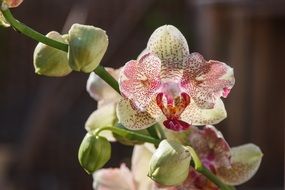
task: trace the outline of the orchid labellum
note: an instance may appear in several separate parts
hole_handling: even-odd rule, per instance
[[[146,48],[136,60],[132,60],[126,63],[121,72],[119,80],[120,89],[122,94],[125,98],[118,103],[117,112],[119,120],[126,128],[133,129],[141,129],[146,128],[159,121],[163,121],[164,126],[169,129],[176,131],[186,130],[191,125],[195,125],[216,124],[226,117],[226,111],[220,97],[226,97],[235,83],[232,68],[222,62],[212,60],[207,61],[198,53],[190,53],[186,39],[176,27],[169,25],[164,25],[156,30],[151,36],[149,40]]]

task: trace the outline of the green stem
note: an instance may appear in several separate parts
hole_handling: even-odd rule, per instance
[[[152,125],[152,126],[147,128],[147,130],[151,137],[152,136],[154,138],[159,139],[159,137],[157,133],[156,126],[155,125],[157,124]]]
[[[55,40],[50,39],[38,32],[29,27],[15,19],[9,9],[3,5],[1,7],[1,11],[7,22],[16,30],[30,38],[43,43],[47,45],[66,52],[68,51],[68,44],[62,43]]]
[[[191,155],[194,162],[195,168],[198,172],[202,174],[215,184],[222,190],[232,190],[232,187],[226,185],[221,181],[211,172],[205,167],[203,165],[201,161],[193,148],[189,146],[187,146],[188,149]]]
[[[136,140],[144,142],[148,142],[154,144],[156,146],[158,146],[160,142],[160,140],[146,135],[141,134],[131,131],[130,131],[123,129],[115,127],[101,127],[103,128],[99,128],[94,131],[94,135],[99,135],[100,132],[106,130],[112,131],[112,132],[117,134],[130,140]]]
[[[159,131],[160,137],[162,139],[166,139],[167,138],[164,131],[159,123],[156,123],[155,126],[158,131]]]
[[[8,7],[3,3],[1,6],[1,11],[4,17],[9,24],[16,30],[30,38],[47,45],[63,51],[68,52],[68,44],[67,44],[51,39],[27,26],[19,21],[15,19]],[[99,65],[94,71],[98,76],[108,84],[115,90],[120,94],[119,86],[117,81],[106,71],[104,67]],[[0,3],[1,5],[1,0]]]
[[[119,84],[118,83],[116,79],[108,72],[106,70],[103,66],[99,65],[94,71],[98,76],[108,84],[117,92],[120,94]]]

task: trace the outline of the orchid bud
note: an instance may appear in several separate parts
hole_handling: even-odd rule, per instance
[[[79,149],[78,156],[79,161],[81,165],[85,170],[86,172],[90,174],[94,172],[104,166],[110,158],[111,154],[111,145],[107,139],[103,137],[99,136],[95,136],[88,133],[87,133],[82,142]]]
[[[49,46],[42,43],[39,43],[36,47],[34,51],[33,60],[34,63],[35,73],[42,75],[54,77],[59,77],[64,76],[68,74],[72,71],[68,64],[67,53],[65,52]],[[54,31],[50,32],[46,35],[47,37],[57,41],[65,43],[65,41],[64,37],[59,34],[58,32]]]
[[[83,25],[77,24],[73,24],[69,31],[69,48],[68,52],[69,64],[72,69],[78,71],[82,71],[87,73],[91,72],[98,66],[106,51],[108,44],[108,37],[105,31],[99,28],[92,26]]]
[[[167,140],[163,140],[159,145],[158,149],[154,153],[150,161],[150,166],[148,176],[156,182],[162,185],[169,186],[173,186],[181,184],[187,177],[189,172],[189,169],[191,158],[190,154],[186,147],[174,141]]]

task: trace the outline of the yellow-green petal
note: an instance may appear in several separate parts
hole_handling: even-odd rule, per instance
[[[214,108],[210,109],[202,109],[197,106],[194,101],[191,102],[182,114],[181,117],[182,120],[193,125],[211,125],[216,124],[220,122],[227,117],[227,113],[225,109],[224,105],[221,99],[219,98],[216,102]]]
[[[262,158],[263,154],[261,151],[259,147],[253,144],[245,144],[231,149],[231,156],[232,167],[230,168],[222,167],[217,169],[217,176],[225,183],[231,185],[239,185],[246,182],[247,181],[256,173],[260,165]]]

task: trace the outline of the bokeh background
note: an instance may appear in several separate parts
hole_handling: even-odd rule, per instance
[[[118,68],[130,59],[134,59],[144,48],[151,33],[158,27],[165,24],[172,24],[179,28],[185,36],[189,44],[190,50],[200,52],[207,59],[216,59],[227,63],[235,69],[236,84],[229,97],[225,102],[229,117],[218,126],[231,146],[252,142],[260,146],[264,153],[263,161],[259,170],[252,180],[237,188],[243,190],[259,189],[264,190],[282,190],[284,183],[284,160],[285,92],[285,65],[284,61],[285,47],[285,1],[239,0],[93,0],[51,0],[47,1],[39,0],[25,0],[21,6],[13,11],[16,17],[28,25],[45,34],[52,30],[66,32],[72,24],[76,22],[98,26],[106,30],[110,39],[110,45],[102,63],[103,65]],[[91,189],[92,177],[87,175],[79,165],[77,158],[77,151],[80,143],[85,134],[84,124],[90,113],[96,109],[96,103],[85,90],[85,86],[88,75],[74,72],[65,78],[51,78],[35,75],[32,62],[33,50],[37,43],[10,29],[0,28],[0,190],[79,190]],[[132,148],[113,143],[112,158],[107,167],[117,167],[122,162],[129,162]]]

